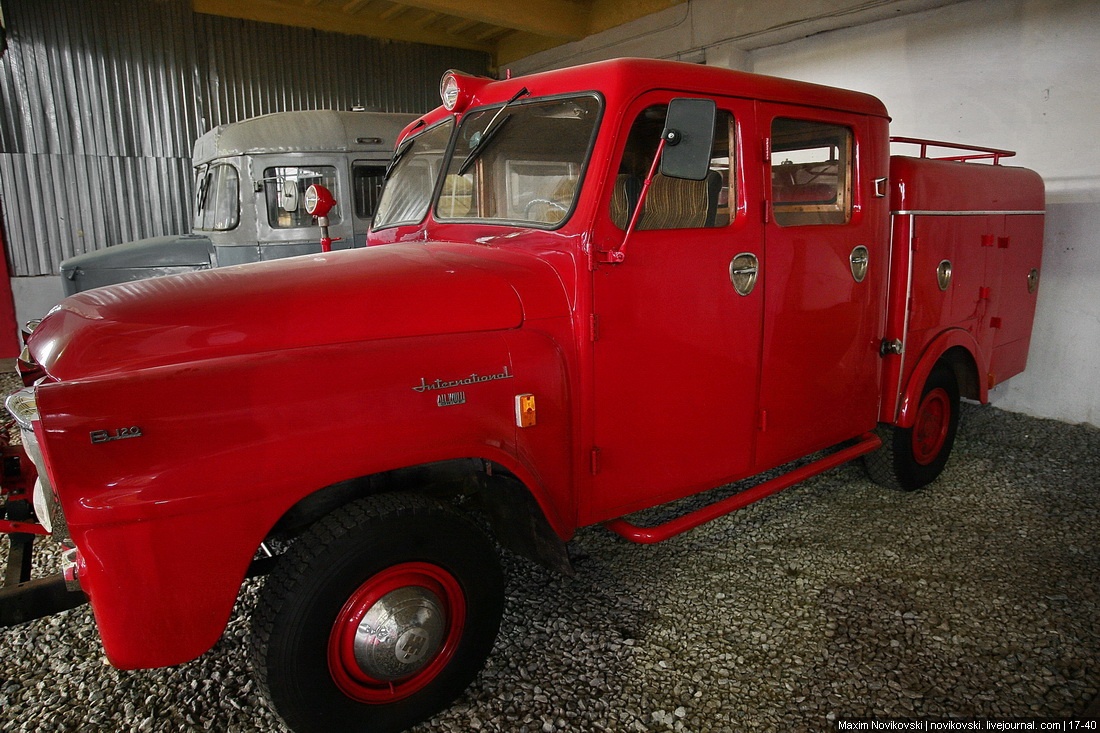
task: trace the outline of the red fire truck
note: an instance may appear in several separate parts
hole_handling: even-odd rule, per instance
[[[22,448],[8,447],[4,528],[20,537],[51,533],[64,552],[65,578],[30,580],[18,567],[0,596],[1,619],[8,625],[89,598],[108,658],[122,669],[174,665],[203,654],[220,637],[245,576],[269,570],[254,619],[254,670],[275,711],[295,731],[401,730],[443,708],[473,679],[495,641],[502,605],[502,581],[494,541],[555,569],[571,571],[566,545],[579,527],[598,524],[635,542],[658,542],[860,455],[876,482],[915,490],[940,475],[954,441],[960,397],[986,402],[988,390],[1025,367],[1039,276],[1045,194],[1038,174],[1001,164],[1009,151],[905,138],[910,155],[891,156],[887,111],[866,94],[720,69],[649,60],[617,60],[499,81],[448,73],[441,84],[442,106],[407,126],[396,147],[367,247],[162,278],[83,292],[66,299],[28,333],[21,365],[26,386],[7,401],[22,431]],[[781,467],[781,475],[659,526],[645,526],[631,513]]]

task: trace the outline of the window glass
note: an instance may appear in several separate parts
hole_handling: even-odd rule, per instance
[[[404,140],[395,152],[389,177],[382,190],[374,221],[374,228],[404,224],[416,224],[423,220],[427,212],[454,124],[453,119],[448,119],[442,123]]]
[[[385,175],[385,166],[381,166],[357,162],[353,164],[352,181],[355,215],[361,219],[371,219],[376,211]]]
[[[326,187],[337,201],[341,200],[337,189],[336,170],[333,166],[282,166],[266,168],[264,172],[264,188],[268,220],[271,227],[279,229],[287,228],[310,227],[314,226],[313,217],[305,210],[305,193],[309,186],[317,184]],[[336,205],[328,215],[330,223],[338,223],[341,219],[340,207]]]
[[[227,163],[200,166],[196,171],[196,188],[195,211],[193,226],[194,230],[215,231],[224,231],[234,229],[239,224],[239,176],[234,166]]]
[[[852,204],[851,198],[852,182],[852,132],[848,127],[805,120],[778,118],[773,121],[771,164],[772,198],[775,222],[781,226],[843,224],[850,219]]]
[[[636,229],[702,228],[727,226],[731,218],[730,202],[735,199],[735,181],[732,175],[735,152],[733,117],[727,110],[717,110],[709,174],[703,181],[672,178],[659,173],[654,174]],[[617,175],[611,205],[611,218],[616,225],[625,230],[638,200],[645,179],[653,162],[665,123],[667,105],[654,105],[642,111],[632,125]]]
[[[600,108],[599,102],[594,96],[517,103],[503,110],[498,106],[469,113],[463,119],[436,210],[439,220],[469,219],[503,221],[550,227],[559,226],[572,210],[585,162],[593,140]]]

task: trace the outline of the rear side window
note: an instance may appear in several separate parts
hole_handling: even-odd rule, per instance
[[[235,167],[228,162],[198,167],[196,174],[196,186],[195,209],[193,229],[203,231],[227,231],[235,228],[239,222],[239,176]]]
[[[852,209],[852,154],[853,136],[850,129],[843,126],[813,121],[784,118],[776,118],[772,125],[771,177],[774,217],[779,226],[844,224],[849,221]]]
[[[264,187],[268,221],[272,228],[282,229],[314,226],[313,217],[305,210],[305,193],[309,186],[316,184],[326,187],[337,201],[340,200],[336,177],[336,169],[331,166],[282,166],[266,168],[264,172]],[[328,215],[329,221],[334,224],[341,221],[340,205],[336,205]]]

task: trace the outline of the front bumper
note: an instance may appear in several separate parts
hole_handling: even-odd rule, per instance
[[[80,563],[79,552],[68,542],[62,540],[63,572],[31,581],[33,543],[37,537],[49,534],[48,530],[38,521],[36,511],[32,508],[31,487],[37,484],[40,491],[49,489],[40,485],[36,468],[22,445],[9,443],[10,424],[0,435],[0,454],[4,468],[0,476],[0,533],[7,534],[9,541],[8,565],[5,569],[3,585],[0,589],[0,627],[10,626],[70,609],[86,603],[88,599],[80,589],[77,580]],[[61,513],[54,511],[55,518]]]

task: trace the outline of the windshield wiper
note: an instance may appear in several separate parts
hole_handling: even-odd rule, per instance
[[[524,86],[502,106],[488,123],[482,132],[472,137],[472,145],[469,152],[458,169],[458,175],[463,175],[473,163],[500,129],[511,119],[511,115],[507,115],[497,123],[502,113],[518,99],[522,96],[529,95],[528,89]]]
[[[386,169],[383,180],[387,180],[398,163],[408,152],[416,142],[416,138],[410,138],[400,145],[395,152]]]

